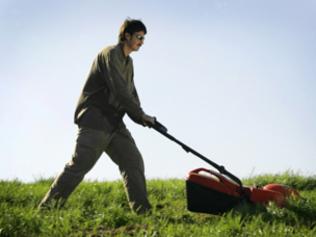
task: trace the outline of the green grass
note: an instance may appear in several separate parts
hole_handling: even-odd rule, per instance
[[[299,190],[304,199],[291,201],[286,208],[280,209],[272,204],[265,208],[258,206],[240,205],[233,210],[220,216],[188,212],[186,208],[185,185],[184,181],[175,179],[163,180],[148,180],[149,199],[154,207],[152,214],[138,215],[131,212],[127,203],[123,187],[121,181],[109,182],[82,182],[72,195],[63,209],[50,211],[39,212],[36,208],[40,200],[48,189],[52,180],[40,180],[33,183],[24,183],[17,181],[0,181],[0,236],[34,237],[43,236],[143,236],[153,237],[164,236],[195,236],[199,237],[206,236],[285,236],[316,236],[316,176],[304,177],[294,173],[289,172],[279,175],[265,175],[243,180],[249,185],[255,184],[260,185],[273,182],[286,184]],[[163,208],[155,208],[159,203]]]

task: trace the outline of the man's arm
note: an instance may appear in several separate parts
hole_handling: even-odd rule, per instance
[[[148,126],[154,123],[154,118],[145,114],[140,105],[139,99],[135,89],[135,92],[128,89],[128,83],[122,74],[122,68],[123,66],[121,61],[117,58],[115,54],[108,53],[105,59],[108,77],[108,86],[115,99],[123,108],[131,119],[137,123],[144,126]],[[136,92],[136,97],[135,93]]]

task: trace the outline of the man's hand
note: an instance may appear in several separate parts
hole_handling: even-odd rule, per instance
[[[144,126],[151,127],[155,124],[156,118],[148,115],[147,114],[143,114],[142,118],[143,124]]]

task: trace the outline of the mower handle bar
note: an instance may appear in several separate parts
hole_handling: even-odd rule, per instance
[[[189,152],[195,155],[218,170],[221,173],[225,175],[230,178],[238,184],[239,184],[242,190],[242,183],[240,179],[231,173],[226,170],[224,166],[216,164],[216,163],[210,160],[196,151],[180,141],[168,133],[168,131],[166,127],[156,120],[155,119],[155,124],[150,127],[152,128],[163,135],[169,139],[173,141],[182,147],[185,151],[189,153]]]

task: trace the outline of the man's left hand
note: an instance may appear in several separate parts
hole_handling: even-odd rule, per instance
[[[142,116],[143,124],[144,126],[151,127],[155,124],[156,119],[157,118],[152,116],[145,114]]]

